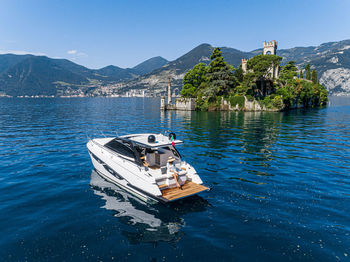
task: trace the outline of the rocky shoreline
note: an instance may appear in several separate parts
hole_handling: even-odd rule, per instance
[[[297,109],[306,107],[300,103],[294,103],[291,107],[287,108],[284,105],[281,99],[281,106],[277,107],[273,107],[264,105],[262,101],[259,101],[255,99],[250,100],[245,96],[241,96],[244,100],[239,101],[235,103],[231,103],[229,100],[222,97],[220,104],[213,105],[208,107],[208,111],[233,111],[256,112],[279,112],[289,110]],[[174,104],[164,104],[164,102],[161,102],[161,110],[167,110],[190,111],[200,111],[197,106],[196,99],[192,98],[177,98]],[[164,99],[163,97],[160,99]]]

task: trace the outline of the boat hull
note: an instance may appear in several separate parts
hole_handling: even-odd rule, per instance
[[[106,164],[101,160],[97,158],[94,154],[89,151],[89,154],[94,167],[98,174],[108,181],[115,184],[121,188],[142,200],[148,203],[156,203],[160,200],[155,197],[151,197],[151,196],[140,191],[131,186],[122,176],[122,174],[120,174],[120,178],[116,178],[114,174],[113,173],[114,169],[111,173],[110,167],[106,168]]]

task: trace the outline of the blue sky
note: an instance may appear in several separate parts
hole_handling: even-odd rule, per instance
[[[52,57],[66,58],[90,68],[99,68],[111,64],[123,67],[131,67],[151,57],[160,55],[169,60],[173,60],[182,55],[201,43],[208,43],[214,46],[226,46],[248,51],[262,47],[263,40],[278,40],[280,49],[301,46],[317,45],[326,42],[350,39],[350,1],[346,0],[306,0],[280,1],[274,0],[266,1],[248,0],[244,1],[204,0],[183,1],[179,0],[168,1],[136,0],[115,1],[65,0],[0,0],[0,53],[27,53],[42,54]]]

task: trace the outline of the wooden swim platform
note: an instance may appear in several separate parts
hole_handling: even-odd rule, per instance
[[[173,201],[182,198],[190,196],[196,194],[200,192],[209,190],[209,188],[199,184],[193,183],[195,182],[186,181],[184,185],[183,184],[182,189],[178,188],[179,187],[169,188],[162,190],[162,197],[168,200],[169,201]]]

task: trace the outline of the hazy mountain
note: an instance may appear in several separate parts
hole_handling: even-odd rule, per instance
[[[93,74],[92,78],[96,78],[100,80],[111,81],[120,81],[132,79],[140,75],[138,74],[137,74],[135,70],[127,68],[128,69],[124,69],[116,66],[111,65],[100,69],[95,70],[91,70]]]
[[[187,53],[175,60],[168,63],[162,67],[154,70],[150,73],[144,75],[125,83],[122,88],[118,91],[122,93],[127,91],[131,89],[148,89],[148,93],[158,94],[164,92],[167,85],[169,75],[172,79],[173,86],[181,87],[182,79],[186,71],[191,68],[195,65],[200,62],[209,62],[209,57],[213,49],[209,44],[201,44]]]
[[[45,57],[50,60],[55,64],[61,68],[65,68],[64,69],[74,73],[80,75],[84,77],[92,77],[92,73],[91,70],[81,65],[79,65],[67,59],[53,59],[49,58]]]
[[[16,96],[19,95],[56,95],[60,89],[60,87],[67,88],[72,88],[89,83],[88,79],[82,75],[71,71],[64,68],[55,62],[55,60],[42,56],[29,56],[18,63],[8,68],[4,71],[0,77],[0,91],[4,92],[8,95]],[[67,79],[70,81],[67,83]]]
[[[164,66],[155,70],[148,74],[146,74],[130,81],[124,83],[123,87],[118,91],[122,93],[132,89],[148,89],[150,93],[156,94],[165,93],[166,88],[168,81],[168,77],[171,76],[172,86],[178,89],[177,92],[181,91],[182,80],[186,72],[195,65],[201,62],[207,64],[210,62],[210,57],[214,49],[215,48],[208,44],[201,44],[182,56],[175,60],[170,62]],[[222,50],[223,55],[227,62],[237,67],[240,63],[242,58],[248,58],[253,56],[253,54],[248,52],[243,52],[233,48],[223,47]]]
[[[221,49],[223,56],[227,62],[237,68],[241,63],[242,58],[250,58],[254,56],[255,54],[251,52],[243,52],[239,50],[232,48],[226,47],[222,47]]]
[[[0,94],[6,94],[11,96],[34,95],[76,95],[89,93],[97,88],[107,85],[129,80],[139,76],[143,72],[152,71],[168,62],[160,57],[152,58],[138,65],[134,68],[129,68],[125,69],[112,65],[99,69],[90,69],[72,62],[66,59],[53,59],[45,56],[23,55],[6,54],[0,56]]]
[[[160,68],[169,62],[161,56],[157,56],[149,59],[143,62],[132,68],[138,75],[143,75],[149,73],[158,68]]]
[[[32,55],[21,55],[7,54],[3,54],[5,55],[0,55],[0,75],[11,67],[18,63],[27,58],[32,57]]]

